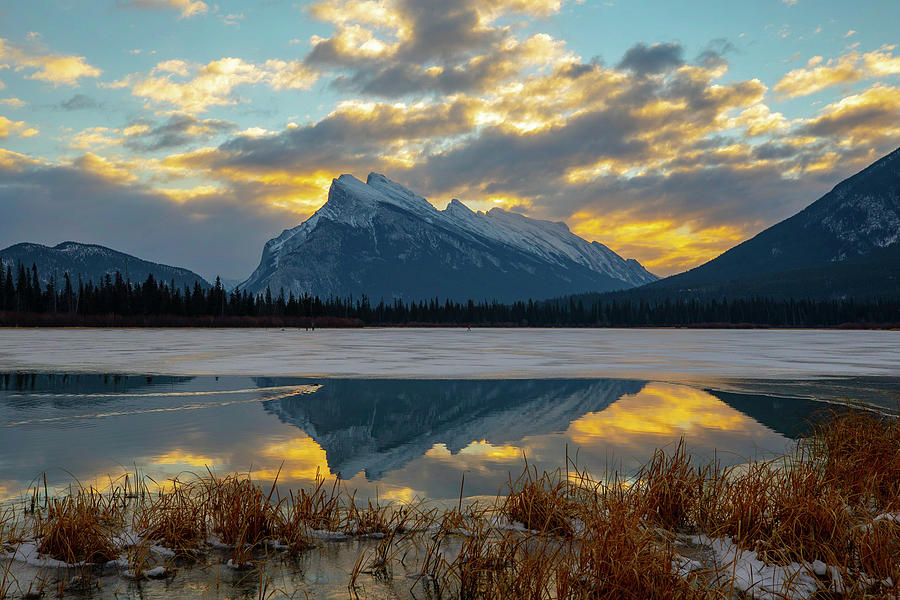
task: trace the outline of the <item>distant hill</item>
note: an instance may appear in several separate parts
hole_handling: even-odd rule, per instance
[[[29,268],[35,263],[41,283],[46,285],[53,274],[60,280],[68,272],[74,286],[80,277],[84,282],[91,281],[98,284],[107,275],[114,277],[117,271],[135,283],[144,282],[151,273],[157,281],[170,282],[174,281],[177,287],[187,286],[192,287],[197,283],[206,288],[211,286],[205,279],[190,270],[147,261],[103,246],[73,242],[64,242],[53,247],[32,243],[20,243],[0,250],[0,261],[4,269],[10,265],[14,271],[19,261]]]
[[[266,243],[259,266],[240,287],[254,293],[266,291],[316,295],[323,298],[367,295],[372,300],[443,298],[511,301],[589,291],[627,289],[657,279],[636,261],[624,259],[599,242],[589,242],[570,232],[565,223],[537,220],[497,208],[477,213],[455,199],[442,211],[413,192],[379,174],[371,172],[365,183],[347,174],[333,180],[326,203],[303,223]]]
[[[647,299],[669,297],[697,297],[701,298],[763,296],[775,298],[871,298],[900,296],[900,148],[837,185],[832,190],[797,214],[773,226],[699,267],[658,281],[629,292],[627,296]]]

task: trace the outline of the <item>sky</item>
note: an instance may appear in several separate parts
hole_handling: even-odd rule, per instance
[[[565,223],[578,235],[601,243],[663,276],[699,265],[809,204],[842,180],[900,145],[900,1],[758,0],[751,2],[629,0],[326,0],[314,1],[100,0],[80,1],[8,0],[0,4],[0,248],[26,240],[53,245],[68,240],[102,244],[150,260],[186,267],[209,278],[244,279],[257,266],[264,241],[303,221],[325,202],[331,180],[346,172],[361,178],[378,171],[420,193],[441,209],[455,197],[477,211],[498,207]]]

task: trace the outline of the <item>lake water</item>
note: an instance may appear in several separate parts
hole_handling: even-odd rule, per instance
[[[729,451],[726,462],[738,462],[755,455],[783,451],[823,404],[814,400],[718,391],[684,384],[628,379],[458,380],[255,378],[233,376],[213,377],[5,374],[0,379],[0,488],[8,495],[25,488],[44,471],[54,487],[77,481],[103,486],[109,479],[136,468],[159,481],[183,471],[250,472],[254,478],[269,482],[282,464],[281,483],[292,486],[310,483],[317,475],[340,475],[363,496],[402,499],[455,497],[465,472],[465,495],[496,495],[511,472],[521,471],[525,455],[531,463],[550,469],[564,465],[566,452],[587,470],[632,470],[658,447],[672,445],[683,435],[697,455],[711,456],[716,449]]]
[[[892,409],[898,404],[899,332],[789,331],[587,330],[371,330],[356,331],[200,330],[5,330],[0,335],[0,498],[15,498],[45,472],[51,486],[59,488],[75,481],[102,485],[125,472],[139,471],[161,481],[183,472],[247,472],[260,481],[270,481],[281,467],[281,485],[303,485],[320,475],[341,477],[362,496],[383,499],[456,498],[465,474],[465,496],[496,495],[510,476],[521,472],[525,459],[541,468],[563,467],[567,455],[592,474],[614,469],[631,473],[659,447],[673,446],[682,436],[698,458],[717,456],[727,464],[784,451],[829,402],[861,401]]]
[[[159,482],[193,473],[248,473],[261,484],[277,477],[283,489],[308,485],[318,476],[340,476],[361,500],[457,499],[462,488],[466,497],[494,496],[528,464],[550,470],[565,466],[566,457],[597,477],[610,470],[631,474],[659,448],[673,447],[681,437],[699,460],[716,457],[726,466],[787,451],[819,412],[853,400],[890,412],[900,406],[900,332],[619,330],[324,330],[21,330],[0,330],[0,503],[15,504],[35,484],[62,491],[71,484],[106,486],[124,474],[138,472]],[[129,582],[114,571],[101,574],[92,592],[67,591],[65,598],[189,598],[197,600],[270,597],[348,598],[347,577],[361,551],[374,549],[375,541],[355,539],[324,544],[299,556],[268,562],[247,574],[226,568],[227,552],[213,551],[196,566],[185,565],[166,581]],[[412,598],[410,579],[400,572],[390,579],[363,578],[366,598]],[[11,566],[20,595],[41,577],[68,577],[18,563]],[[270,582],[285,592],[270,596]]]

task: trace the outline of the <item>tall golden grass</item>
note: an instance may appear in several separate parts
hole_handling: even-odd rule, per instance
[[[217,476],[212,473],[169,482],[164,493],[138,493],[119,487],[102,494],[90,488],[47,500],[26,516],[0,511],[0,547],[10,551],[24,540],[33,540],[43,554],[68,563],[108,561],[122,555],[123,531],[138,540],[127,553],[133,575],[139,578],[151,561],[147,548],[157,544],[188,558],[215,544],[233,548],[232,563],[237,569],[268,560],[273,548],[297,554],[322,543],[323,532],[380,539],[360,555],[347,581],[353,594],[367,577],[391,580],[398,564],[417,573],[412,581],[432,598],[486,599],[491,598],[565,600],[632,598],[714,599],[735,597],[737,565],[712,562],[702,539],[727,539],[769,564],[791,565],[815,575],[821,598],[897,598],[900,592],[900,423],[870,412],[849,411],[832,415],[798,443],[795,453],[773,459],[724,468],[717,460],[697,463],[683,440],[667,451],[658,450],[642,468],[628,478],[610,472],[596,479],[572,464],[548,474],[528,465],[495,501],[463,503],[446,510],[424,502],[408,504],[361,501],[337,482],[317,476],[314,485],[281,496],[276,482],[263,487],[244,475]],[[790,597],[790,579],[778,593]]]

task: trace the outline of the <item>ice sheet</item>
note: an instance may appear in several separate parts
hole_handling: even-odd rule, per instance
[[[688,379],[731,377],[755,379],[839,376],[895,376],[900,370],[900,331],[788,330],[562,329],[368,329],[355,330],[235,329],[0,329],[0,371],[31,371],[189,375],[213,375],[454,378],[625,377]]]

